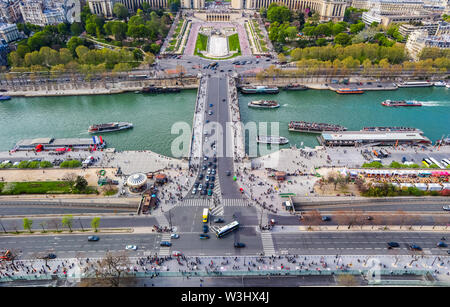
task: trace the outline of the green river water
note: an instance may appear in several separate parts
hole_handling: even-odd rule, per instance
[[[183,121],[192,124],[196,93],[194,89],[175,94],[164,94],[156,95],[131,93],[112,95],[57,97],[16,98],[0,103],[0,150],[10,150],[20,139],[40,137],[68,138],[77,137],[89,137],[87,130],[90,124],[117,121],[127,121],[134,123],[134,129],[102,134],[109,146],[121,150],[151,150],[164,155],[172,156],[170,149],[171,143],[177,136],[171,134],[172,123]],[[325,90],[316,90],[281,92],[276,95],[240,95],[241,117],[244,122],[271,122],[275,121],[280,123],[280,135],[287,137],[292,145],[317,146],[316,135],[288,132],[288,123],[292,120],[314,121],[340,124],[351,130],[358,130],[365,126],[407,126],[419,128],[434,142],[443,136],[450,134],[450,90],[445,88],[409,88],[392,91],[370,91],[360,95],[341,95]],[[386,99],[396,100],[403,99],[414,99],[422,102],[425,106],[414,108],[390,108],[381,106],[380,102]],[[276,109],[250,109],[247,105],[250,100],[273,99],[278,101],[282,107]]]

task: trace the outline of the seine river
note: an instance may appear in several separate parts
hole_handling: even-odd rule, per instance
[[[89,96],[22,98],[16,98],[0,103],[0,150],[10,150],[20,139],[42,137],[69,138],[89,137],[87,130],[90,124],[116,121],[128,121],[134,124],[134,129],[102,134],[109,146],[121,150],[151,150],[164,155],[171,156],[171,142],[179,135],[171,134],[171,127],[175,122],[182,121],[192,125],[196,93],[194,89],[175,94],[162,94],[158,95],[129,93],[125,94]],[[299,120],[340,124],[351,130],[358,130],[365,126],[404,126],[420,128],[433,142],[445,135],[450,134],[450,90],[445,88],[409,88],[392,91],[369,91],[361,95],[339,95],[328,90],[282,91],[276,95],[240,95],[241,117],[244,122],[279,122],[280,135],[287,137],[292,145],[314,146],[318,145],[315,135],[302,134],[288,131],[288,123],[292,120]],[[386,99],[397,100],[403,99],[420,101],[425,106],[414,108],[390,108],[381,106],[381,102]],[[261,99],[276,100],[282,105],[277,109],[252,109],[247,106],[248,102]]]
[[[288,131],[288,125],[290,121],[301,121],[330,123],[343,125],[350,130],[359,130],[367,126],[402,126],[420,128],[433,143],[444,135],[450,134],[450,90],[445,88],[403,88],[393,91],[368,91],[360,95],[340,95],[328,90],[282,91],[276,95],[239,95],[240,101],[241,119],[245,122],[279,122],[280,135],[288,138],[290,143],[281,147],[288,147],[292,145],[313,147],[319,145],[316,135]],[[396,100],[416,100],[422,102],[423,107],[401,107],[395,108],[382,106],[381,102],[387,99]],[[276,100],[281,104],[279,109],[255,109],[247,106],[250,101],[259,99]],[[259,133],[264,135],[264,129]]]

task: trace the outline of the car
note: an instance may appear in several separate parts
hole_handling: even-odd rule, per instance
[[[389,242],[387,243],[388,247],[389,248],[393,248],[401,246],[398,244],[400,243],[394,242]]]
[[[215,163],[217,162],[217,158],[215,156],[213,159],[214,164]]]
[[[199,176],[199,180],[202,180],[204,176],[205,175],[201,174]]]
[[[180,236],[178,234],[174,233],[172,235],[171,233],[171,238],[174,239],[178,239]]]
[[[160,244],[160,246],[170,247],[172,244],[171,242],[165,241],[161,241]]]
[[[198,188],[200,183],[197,181],[196,183],[195,181],[194,187],[197,188]]]
[[[204,156],[204,161],[208,161],[209,158],[206,156]]]
[[[203,225],[202,229],[203,231],[203,233],[207,233],[208,231],[208,226],[207,225]]]
[[[212,169],[208,168],[207,173],[209,176],[211,174],[211,170]]]
[[[193,188],[191,193],[192,195],[196,194],[197,190],[194,186],[194,188]]]
[[[49,254],[43,257],[43,259],[53,259],[57,258],[56,254],[50,253]]]
[[[220,72],[224,72],[223,68],[222,70],[221,68]]]
[[[217,165],[215,164],[213,164],[212,167],[214,170],[216,169]]]
[[[208,189],[207,194],[208,196],[212,196],[212,190],[210,189]]]
[[[445,211],[450,211],[450,205],[446,205],[441,208]]]
[[[206,189],[205,189],[201,191],[201,195],[206,195],[207,193]]]
[[[371,216],[367,216],[366,219],[367,220],[369,221],[373,220],[373,217]]]
[[[270,59],[266,59],[266,62],[270,62]]]
[[[331,221],[331,218],[328,216],[323,216],[322,219],[322,221]]]
[[[422,251],[422,248],[419,246],[414,244],[410,244],[412,245],[409,245],[409,249],[413,251]]]
[[[207,119],[206,122],[207,123],[211,122]]]
[[[449,246],[444,242],[440,241],[442,242],[437,243],[437,247],[444,248],[445,248]]]
[[[205,164],[203,164],[202,169],[202,170],[206,170],[207,169],[207,165]]]
[[[214,189],[214,183],[210,183],[210,187],[209,185],[210,189]]]
[[[248,61],[247,64],[252,64],[252,61]]]
[[[97,236],[88,236],[88,241],[91,241],[89,242],[94,241],[99,241],[99,237]]]
[[[227,176],[230,176],[231,174],[230,170],[229,172],[228,170],[226,173]]]
[[[173,251],[172,254],[172,256],[178,257],[183,255],[182,254],[180,251]]]
[[[222,218],[216,218],[212,221],[215,223],[224,223],[224,219]]]
[[[229,68],[228,72],[232,72],[231,68],[230,70]]]
[[[214,182],[215,180],[215,176],[211,176],[209,181],[210,181]]]
[[[211,115],[213,114],[213,111],[209,110],[208,114]]]
[[[198,189],[198,190],[202,190],[203,186],[203,184],[199,184]]]
[[[367,85],[372,85],[372,82],[367,82]]]
[[[210,185],[210,183],[208,182],[206,182],[204,188],[208,189]]]
[[[210,176],[208,175],[206,175],[205,180],[205,181],[209,181],[210,180]]]
[[[124,248],[127,250],[137,250],[137,246],[133,245],[128,245]]]
[[[212,175],[215,175],[216,174],[216,170],[214,169],[212,169],[211,172]]]
[[[213,164],[212,163],[210,160],[208,163],[208,167],[209,167]]]
[[[199,238],[200,236],[200,239],[205,240],[203,239],[208,239],[211,237],[207,234],[200,234]]]
[[[234,247],[237,248],[242,248],[246,246],[244,243],[240,242],[236,242],[235,244],[234,242]]]

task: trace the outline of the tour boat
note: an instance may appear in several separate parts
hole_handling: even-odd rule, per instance
[[[113,122],[109,123],[92,125],[89,128],[88,132],[91,133],[97,133],[110,132],[133,128],[133,124],[132,123],[124,122]]]
[[[406,100],[396,101],[386,100],[381,103],[383,106],[392,107],[418,107],[423,105],[419,102],[415,101],[404,101]]]
[[[364,92],[364,91],[358,88],[359,89],[342,88],[336,90],[336,93],[341,94],[363,94]]]
[[[288,91],[296,91],[307,90],[308,88],[309,87],[299,84],[290,84],[286,86],[283,89],[283,90]]]
[[[259,108],[276,108],[280,107],[279,103],[277,101],[269,100],[259,100],[255,101],[252,101],[248,103],[248,107]]]
[[[430,87],[434,85],[434,84],[428,81],[407,81],[397,84],[398,87]]]
[[[11,98],[11,96],[8,96],[0,95],[0,101],[10,100]]]
[[[307,122],[301,121],[291,121],[289,124],[289,131],[301,132],[310,133],[321,133],[325,131],[332,131],[334,132],[345,131],[348,129],[347,128],[339,125],[324,123]]]
[[[437,81],[439,82],[435,82],[434,85],[436,87],[445,87],[446,85],[447,84],[443,81]]]
[[[278,87],[258,86],[246,86],[248,87],[243,87],[241,88],[241,92],[244,94],[274,94],[279,93],[279,91]]]
[[[257,143],[273,144],[277,144],[282,145],[286,144],[290,141],[288,139],[284,137],[268,136],[257,136]]]

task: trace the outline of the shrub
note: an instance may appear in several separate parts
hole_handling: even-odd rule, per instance
[[[28,168],[28,166],[30,162],[28,161],[21,161],[18,166],[18,168],[24,169],[22,168]]]
[[[73,168],[80,167],[82,165],[80,161],[76,160],[69,160],[62,162],[60,165],[61,168]]]
[[[365,163],[361,166],[364,168],[383,168],[383,167],[382,163],[381,163],[377,161],[374,161],[370,163]]]
[[[28,164],[28,168],[39,168],[40,162],[38,161],[33,161],[29,163]]]
[[[42,168],[46,168],[53,167],[53,164],[51,162],[47,161],[41,161],[40,163],[40,167]]]

